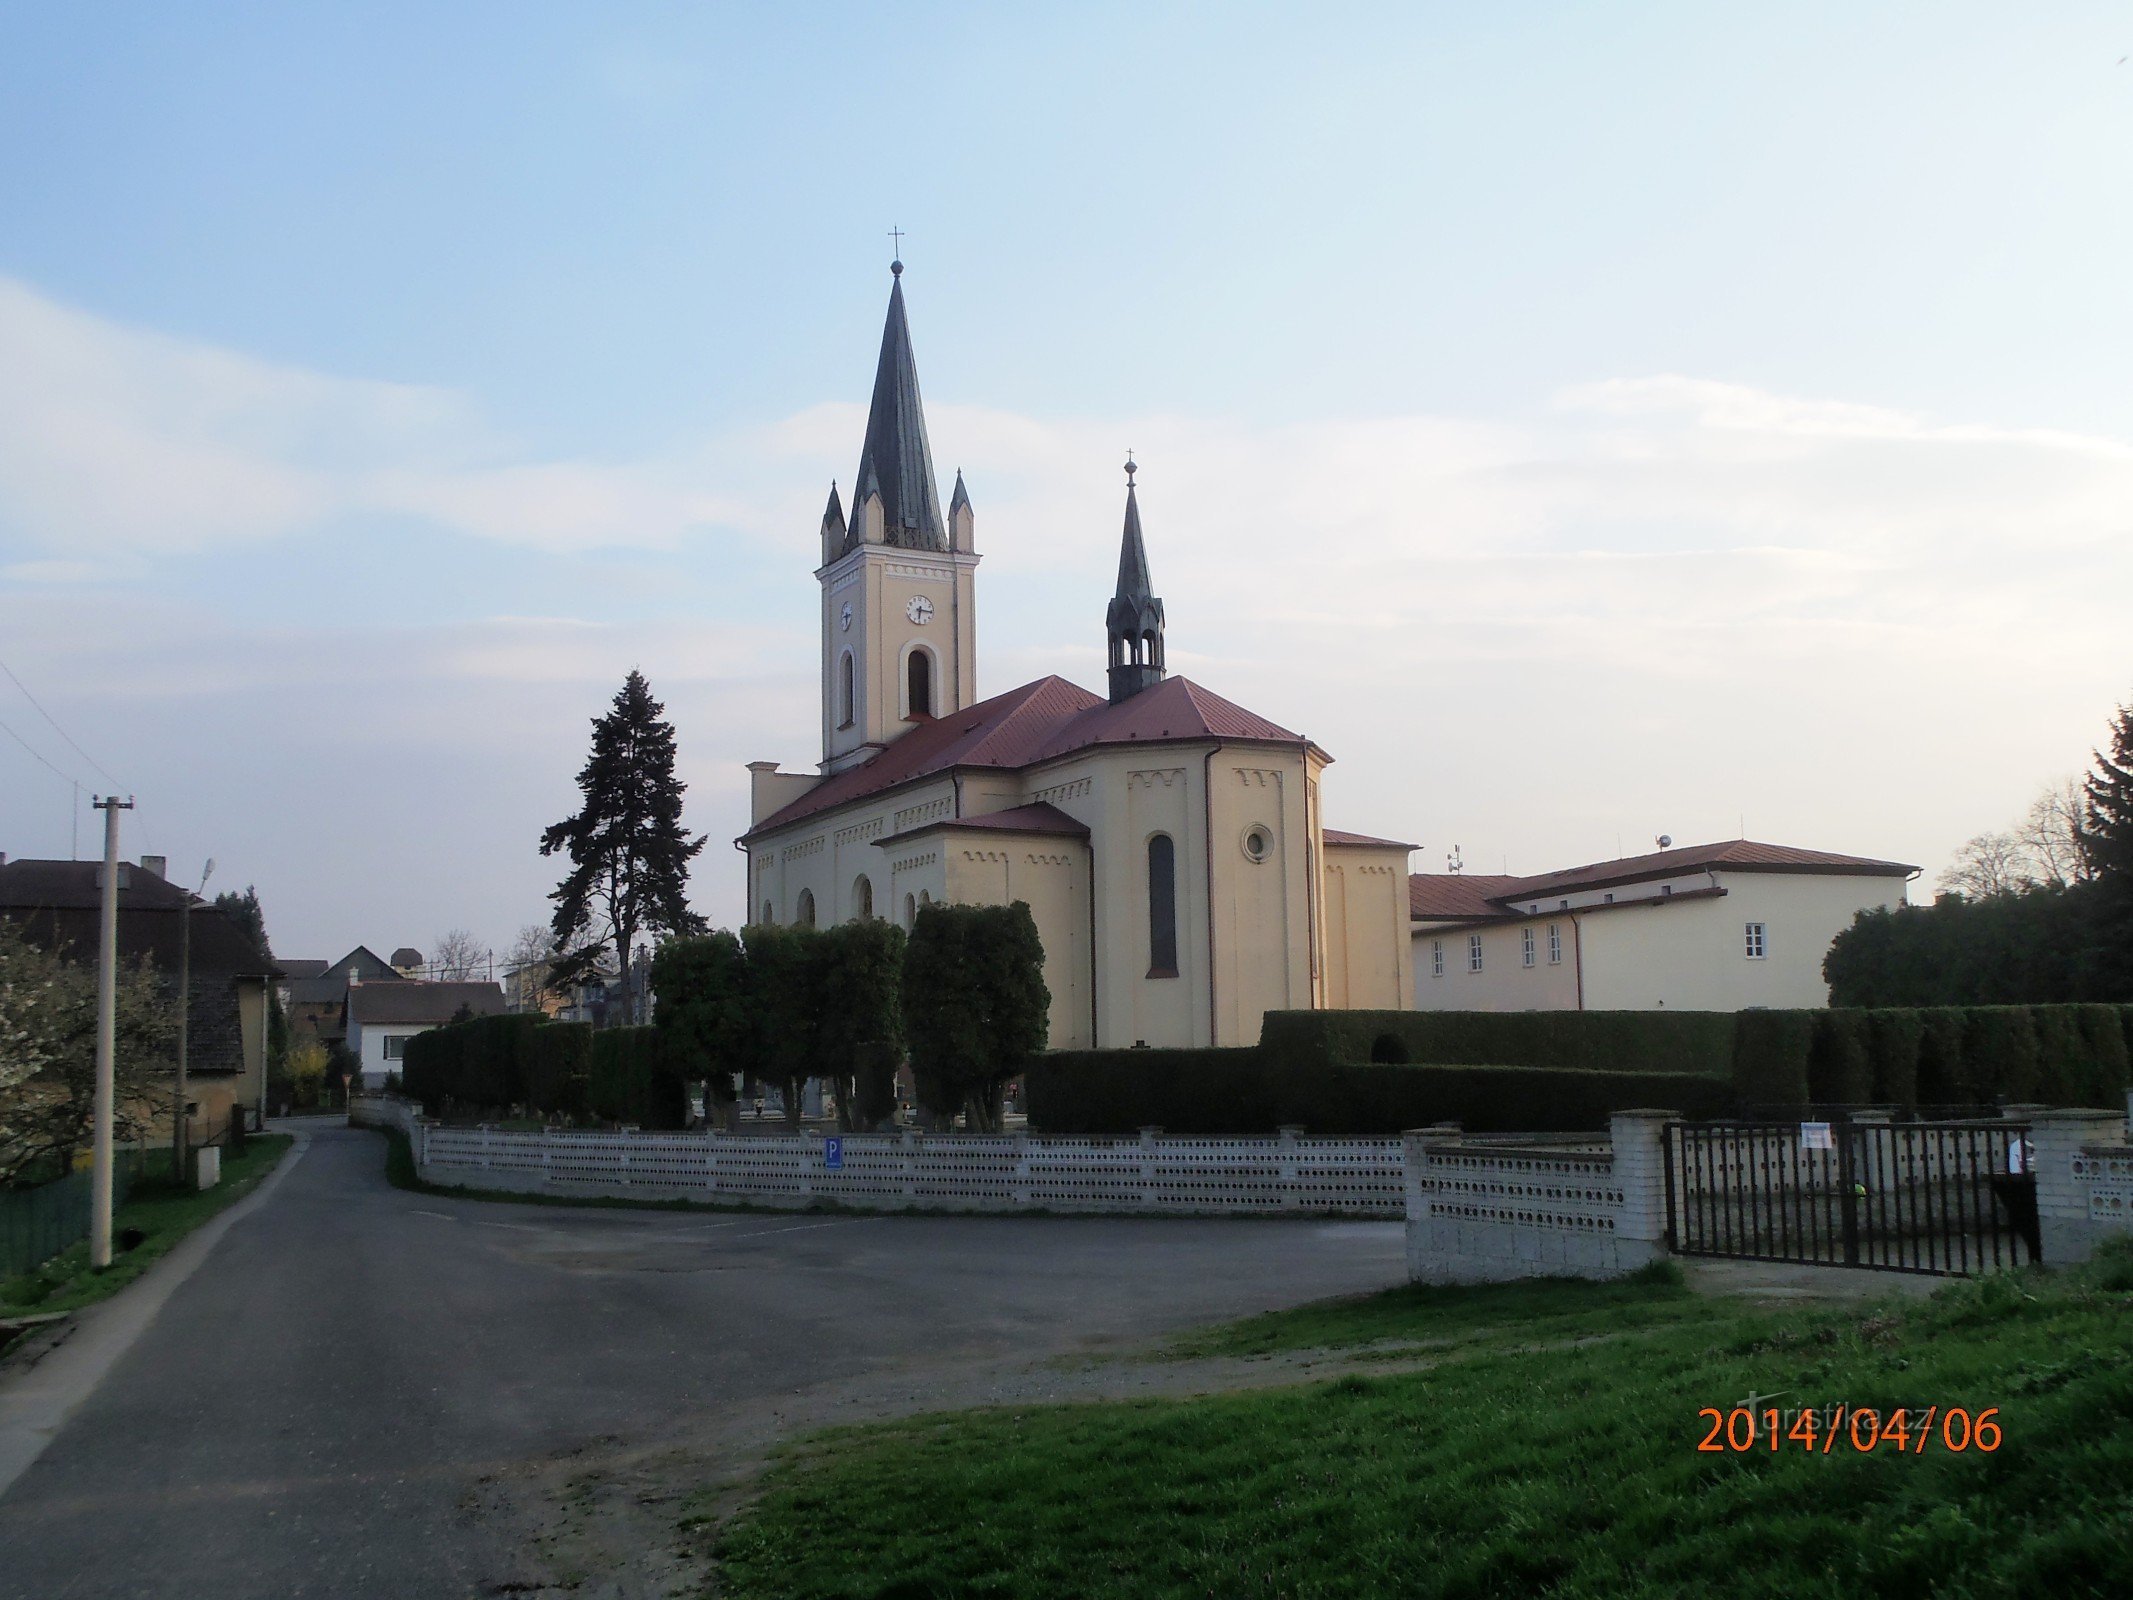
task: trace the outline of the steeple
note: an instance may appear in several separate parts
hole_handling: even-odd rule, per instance
[[[1129,450],[1125,470],[1129,480],[1117,586],[1105,616],[1109,641],[1109,698],[1114,705],[1164,680],[1164,610],[1162,601],[1153,594],[1134,485],[1135,466]]]
[[[951,548],[939,503],[900,281],[902,262],[892,262],[893,283],[873,389],[861,460],[855,477],[856,497],[845,549],[870,541],[913,550],[946,551]],[[879,497],[879,521],[870,500]]]

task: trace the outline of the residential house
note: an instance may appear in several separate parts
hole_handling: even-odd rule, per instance
[[[360,978],[351,982],[346,993],[344,1040],[358,1062],[361,1086],[374,1089],[382,1086],[388,1074],[400,1072],[407,1039],[450,1022],[464,1012],[474,1016],[497,1015],[505,1010],[503,990],[494,981],[464,982],[366,981]]]

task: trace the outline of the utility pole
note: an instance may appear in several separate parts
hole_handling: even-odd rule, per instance
[[[105,813],[105,844],[101,899],[92,1169],[91,1264],[96,1270],[109,1267],[112,1257],[114,1073],[119,811],[133,809],[133,801],[108,796],[92,803]]]
[[[178,989],[179,1003],[173,1117],[173,1177],[181,1189],[186,1185],[189,1169],[188,1060],[190,996],[189,948],[190,916],[194,900],[193,891],[183,890],[180,911],[179,969]],[[211,857],[205,864],[201,881],[202,895],[216,865]]]

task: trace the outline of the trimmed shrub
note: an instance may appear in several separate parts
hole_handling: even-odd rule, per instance
[[[631,1124],[648,1130],[673,1130],[687,1127],[687,1092],[682,1073],[664,1048],[656,1027],[642,1026],[599,1030],[592,1035],[587,1085],[590,1108],[595,1116],[608,1121]]]
[[[1924,1024],[1922,1013],[1911,1009],[1887,1008],[1866,1012],[1867,1036],[1871,1067],[1871,1100],[1908,1107],[1918,1104],[1918,1080]]]
[[[534,1029],[524,1042],[523,1053],[526,1099],[531,1110],[576,1119],[590,1110],[588,1083],[594,1031],[589,1023],[550,1022]]]
[[[463,1030],[462,1087],[451,1097],[473,1107],[504,1108],[528,1103],[523,1056],[527,1037],[546,1022],[539,1013],[488,1015],[453,1025]]]
[[[1815,1039],[1814,1012],[1787,1010],[1750,1010],[1736,1014],[1732,1083],[1743,1107],[1800,1105],[1810,1101],[1809,1062]]]
[[[2099,1108],[2123,1104],[2127,1088],[2133,1084],[2133,1039],[2129,1039],[2119,1007],[2099,1004],[2077,1006],[2078,1023],[2090,1052],[2093,1076],[2085,1095],[2075,1099],[2073,1104]]]
[[[1809,1099],[1820,1104],[1865,1104],[1873,1098],[1873,1077],[1865,1012],[1853,1010],[1827,1010],[1815,1013],[1814,1039],[1808,1065]]]
[[[410,1037],[405,1046],[402,1067],[407,1096],[421,1103],[430,1115],[441,1115],[447,1101],[455,1097],[463,1076],[464,1024],[451,1024]]]

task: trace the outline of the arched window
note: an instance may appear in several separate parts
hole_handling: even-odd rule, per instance
[[[930,896],[930,891],[921,891],[919,897],[919,905],[921,909],[933,903]]]
[[[904,897],[903,908],[903,925],[908,930],[915,925],[916,903],[914,896],[907,892]]]
[[[798,897],[796,922],[801,926],[812,927],[816,924],[815,900],[810,890],[803,889]]]
[[[767,898],[762,904],[760,921],[765,925],[773,924],[775,920],[773,904]]]
[[[1143,635],[1144,653],[1146,664],[1158,667],[1163,667],[1163,639],[1161,633],[1151,630]]]
[[[932,674],[932,657],[930,651],[920,648],[911,651],[907,660],[908,715],[913,719],[934,716],[934,709]]]
[[[869,877],[862,875],[855,880],[853,896],[856,917],[862,920],[871,919],[874,911],[872,886]]]
[[[849,651],[841,655],[839,665],[839,728],[849,728],[855,723],[855,671],[854,658]]]
[[[1148,842],[1148,877],[1150,978],[1173,978],[1178,977],[1176,921],[1175,847],[1171,837],[1156,833]]]

